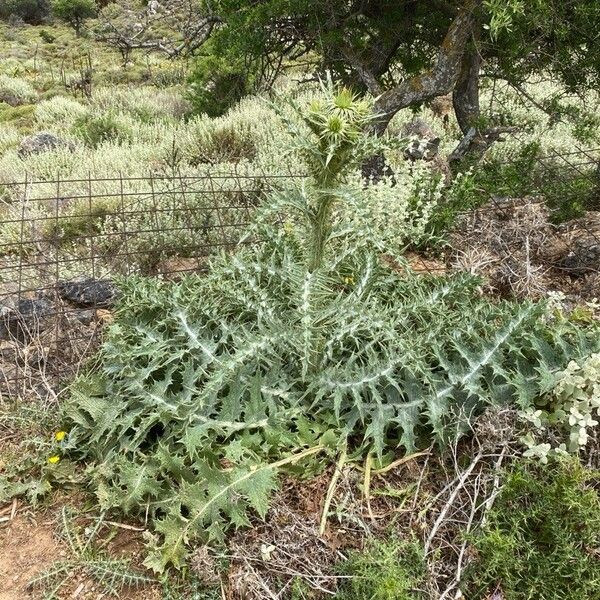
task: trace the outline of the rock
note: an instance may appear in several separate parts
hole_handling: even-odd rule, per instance
[[[28,298],[18,300],[17,307],[19,315],[27,320],[34,320],[54,313],[55,309],[50,301],[42,297],[30,299]]]
[[[76,305],[86,307],[110,307],[113,303],[116,297],[116,291],[112,282],[108,280],[103,280],[88,278],[80,280],[61,282],[57,283],[57,290],[59,297]]]
[[[559,267],[568,271],[575,276],[581,276],[587,273],[597,271],[600,264],[600,243],[587,245],[579,244],[574,248],[564,257],[558,263]]]
[[[82,309],[84,310],[79,310],[75,311],[74,315],[77,320],[83,325],[88,326],[95,320],[96,315],[94,310],[86,309]]]
[[[31,299],[19,299],[11,306],[7,304],[0,305],[0,340],[12,339],[21,341],[30,339],[48,327],[52,316],[56,314],[56,310],[52,303],[43,297]]]
[[[10,91],[6,90],[2,90],[0,93],[0,101],[5,103],[12,107],[17,107],[23,103],[21,99]]]
[[[403,126],[401,132],[402,136],[409,139],[408,145],[405,148],[403,154],[405,159],[412,162],[423,161],[432,172],[441,176],[446,186],[450,185],[452,178],[452,174],[447,160],[439,154],[439,148],[441,143],[441,139],[434,131],[428,123],[419,118],[416,118]]]
[[[441,141],[440,137],[436,135],[430,125],[420,118],[416,118],[402,126],[401,132],[402,136],[410,140],[404,151],[404,157],[412,161],[421,160],[429,161],[438,155]]]
[[[18,154],[22,159],[30,155],[37,154],[61,148],[66,148],[73,152],[74,148],[73,143],[62,139],[51,133],[47,132],[41,132],[26,137],[22,140],[18,150]]]

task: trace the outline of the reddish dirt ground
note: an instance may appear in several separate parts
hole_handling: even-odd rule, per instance
[[[30,580],[47,568],[64,553],[54,535],[54,524],[23,516],[18,516],[13,519],[0,524],[0,600],[27,600],[35,598],[28,589],[28,584]]]
[[[68,547],[57,535],[57,508],[35,514],[28,509],[10,506],[0,507],[0,579],[0,600],[39,600],[43,593],[38,589],[31,589],[30,582],[58,561],[69,557]],[[79,600],[99,600],[109,598],[100,589],[96,583],[75,572],[70,575],[61,589],[58,597],[65,600],[75,598]],[[126,530],[119,533],[110,543],[109,552],[114,557],[125,556],[132,558],[135,565],[141,545],[138,534]],[[150,585],[142,589],[132,590],[121,595],[121,600],[159,600],[161,596],[158,588]]]

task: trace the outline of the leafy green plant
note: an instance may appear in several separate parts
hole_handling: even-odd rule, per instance
[[[372,542],[361,552],[355,551],[349,556],[348,560],[340,564],[340,574],[351,577],[347,584],[343,578],[338,594],[334,597],[340,600],[416,600],[424,596],[417,590],[425,575],[425,564],[422,550],[416,542],[384,541],[377,540]]]
[[[89,461],[88,472],[102,508],[149,515],[155,527],[146,564],[158,571],[184,562],[189,542],[197,537],[219,543],[229,527],[249,525],[251,514],[266,515],[277,472],[341,446],[355,457],[371,453],[381,460],[401,447],[409,451],[467,430],[471,419],[487,404],[525,400],[537,396],[553,372],[600,341],[567,321],[548,322],[543,306],[488,301],[478,292],[479,281],[471,277],[421,277],[382,265],[378,240],[367,230],[356,230],[341,219],[340,205],[361,207],[361,195],[346,183],[354,168],[378,143],[363,133],[372,118],[368,104],[344,90],[301,112],[302,120],[288,123],[311,171],[312,180],[276,194],[261,213],[255,230],[264,244],[216,261],[207,277],[187,277],[175,285],[135,277],[121,282],[120,306],[101,353],[99,370],[79,378],[65,407],[66,455]]]
[[[119,598],[124,588],[134,588],[153,583],[153,579],[131,569],[129,562],[125,559],[114,559],[98,548],[96,539],[101,528],[105,524],[104,515],[100,515],[90,527],[80,528],[75,524],[73,516],[66,507],[61,510],[61,532],[70,554],[66,559],[58,560],[48,569],[31,581],[30,585],[41,593],[43,600],[58,600],[61,589],[76,575],[83,574],[96,582],[104,594]]]
[[[73,133],[81,138],[89,145],[93,147],[98,147],[101,143],[109,141],[118,141],[123,142],[131,139],[131,132],[126,125],[121,122],[118,117],[110,112],[99,114],[100,115],[84,114],[78,117],[75,121],[72,128]]]
[[[552,392],[537,400],[534,406],[529,407],[520,414],[532,426],[533,430],[522,439],[528,448],[524,456],[536,456],[546,463],[548,455],[571,453],[576,454],[585,448],[588,442],[590,429],[598,424],[600,413],[600,354],[593,354],[580,364],[574,361],[570,362],[564,371],[557,374],[557,383]],[[546,441],[539,441],[546,428],[559,435],[560,443],[554,447]]]
[[[39,35],[42,40],[43,41],[48,44],[53,44],[56,40],[56,36],[44,29],[40,30]]]
[[[60,461],[62,453],[60,441],[56,439],[57,415],[51,411],[47,411],[32,403],[18,406],[0,406],[0,433],[4,436],[8,431],[18,438],[11,444],[3,447],[3,455],[0,464],[0,503],[5,503],[17,496],[25,497],[34,506],[55,487],[62,487],[75,481],[75,466],[68,461]]]
[[[191,91],[188,97],[196,113],[206,114],[210,116],[218,116],[223,114],[244,96],[250,93],[254,86],[254,75],[247,62],[233,59],[229,54],[225,55],[212,49],[213,43],[209,40],[204,49],[202,54],[197,60],[189,80]]]
[[[528,600],[532,598],[560,600],[592,600],[600,596],[600,574],[597,554],[600,543],[600,499],[597,489],[600,474],[583,469],[575,460],[543,466],[528,462],[518,463],[508,475],[484,528],[472,540],[477,559],[467,572],[466,597],[476,599],[486,598],[497,588],[506,600]]]

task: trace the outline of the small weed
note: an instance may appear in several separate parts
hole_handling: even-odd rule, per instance
[[[177,578],[173,575],[164,578],[161,598],[164,600],[221,600],[222,596],[221,591],[219,586],[214,586],[208,587],[191,576]]]
[[[111,558],[107,553],[99,549],[96,539],[99,532],[104,523],[104,513],[97,518],[94,524],[89,527],[82,529],[74,524],[72,516],[64,506],[61,513],[61,535],[67,544],[70,554],[68,558],[57,561],[46,571],[30,582],[31,587],[41,591],[43,600],[53,600],[59,598],[58,594],[64,586],[70,582],[74,575],[83,574],[97,583],[104,593],[118,598],[124,588],[133,588],[154,583],[154,580],[131,569],[128,560]]]
[[[542,466],[528,462],[520,463],[510,472],[484,529],[472,539],[478,558],[468,571],[465,597],[473,600],[486,598],[497,588],[506,600],[529,600],[534,598],[548,600],[592,600],[600,597],[600,570],[598,566],[598,553],[600,546],[600,497],[597,490],[600,473],[585,470],[575,460]]]
[[[348,560],[340,565],[340,574],[350,578],[340,586],[340,590],[336,597],[340,600],[416,600],[423,597],[418,589],[424,577],[425,571],[425,565],[422,550],[416,542],[385,541],[374,541],[369,544],[365,551],[351,554]]]

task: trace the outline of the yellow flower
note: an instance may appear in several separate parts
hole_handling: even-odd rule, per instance
[[[59,455],[53,455],[48,458],[48,462],[51,464],[55,464],[59,462],[61,460]]]
[[[55,440],[60,442],[61,441],[65,438],[66,434],[66,432],[61,430],[62,431],[57,431],[55,435]]]
[[[287,221],[286,221],[283,226],[285,233],[289,234],[293,233],[294,229],[294,225],[291,222]]]
[[[344,280],[345,284],[349,285],[355,283],[355,281],[354,277],[350,276],[349,277],[345,277]]]

